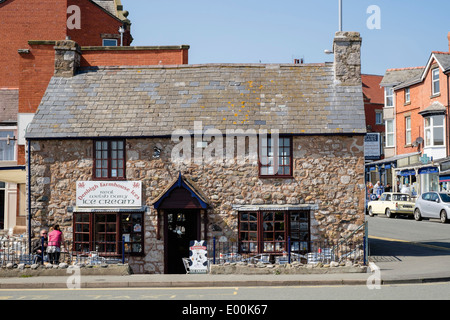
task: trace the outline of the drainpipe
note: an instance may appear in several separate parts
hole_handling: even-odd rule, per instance
[[[28,175],[27,179],[28,183],[28,211],[28,238],[29,252],[30,256],[32,254],[31,249],[32,251],[31,244],[31,211],[31,164],[30,149],[30,145],[31,141],[27,139],[26,147],[27,145],[27,157]]]

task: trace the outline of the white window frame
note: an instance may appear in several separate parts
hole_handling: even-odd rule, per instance
[[[12,132],[12,135],[13,136],[9,135],[9,143],[13,145],[13,159],[4,159],[0,157],[0,163],[4,162],[4,163],[13,161],[17,161],[17,145],[16,141],[17,137],[17,127],[13,126],[6,126],[4,127],[0,127],[0,131],[3,132]],[[8,141],[8,137],[0,137],[0,141],[7,143]]]
[[[410,145],[412,143],[411,134],[411,118],[412,117],[408,116],[406,117],[405,118],[405,143],[406,145]]]
[[[431,116],[424,118],[424,137],[425,147],[441,147],[445,146],[446,143],[445,138],[445,117],[442,115],[435,115],[435,116]],[[434,133],[436,128],[442,128],[442,139],[443,143],[441,144],[435,144],[435,137]],[[434,124],[435,120],[436,117],[442,117],[442,125],[436,125]]]
[[[385,87],[385,107],[394,107],[394,91],[393,87]],[[389,101],[390,98],[390,103],[388,103]]]
[[[410,97],[410,88],[408,87],[409,88],[405,88],[405,104],[408,103],[410,103],[411,102]]]
[[[440,83],[439,72],[439,68],[434,68],[436,69],[433,69],[431,73],[432,73],[432,95],[436,95],[440,94]],[[437,85],[437,91],[436,88],[436,83]]]
[[[385,147],[395,147],[395,123],[393,119],[390,119],[385,121],[385,133],[386,131],[385,138]],[[389,123],[392,122],[392,131],[388,131],[389,129]],[[389,137],[392,136],[392,143],[390,146],[389,141]]]

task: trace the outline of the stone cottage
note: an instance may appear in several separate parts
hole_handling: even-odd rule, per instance
[[[69,41],[57,43],[56,70],[26,135],[29,148],[30,215],[32,230],[35,234],[41,226],[59,224],[77,252],[98,251],[106,255],[119,255],[124,249],[135,273],[176,273],[185,272],[180,258],[188,256],[189,240],[219,241],[234,244],[240,254],[281,254],[287,250],[288,240],[292,252],[307,252],[312,241],[345,238],[364,223],[364,143],[365,123],[360,71],[360,35],[353,32],[337,32],[334,41],[335,63],[305,64],[227,64],[79,68],[77,63],[80,59],[76,43]]]

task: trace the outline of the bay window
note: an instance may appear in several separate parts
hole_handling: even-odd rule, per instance
[[[424,124],[425,142],[425,146],[444,146],[444,136],[445,138],[444,131],[445,133],[444,126],[444,115],[437,115],[435,116],[431,116],[424,118]]]

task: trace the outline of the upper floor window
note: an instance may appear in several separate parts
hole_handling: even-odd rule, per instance
[[[439,72],[439,68],[436,68],[432,70],[432,95],[436,95],[440,93],[440,89]]]
[[[444,146],[444,115],[438,115],[436,116],[432,116],[424,118],[425,124],[424,123],[425,138],[425,146]]]
[[[385,90],[385,107],[393,107],[394,105],[394,91],[393,87],[386,87]]]
[[[394,120],[386,120],[386,141],[385,139],[386,145],[384,146],[389,147],[394,147],[395,145],[395,137]]]
[[[405,97],[405,104],[408,103],[410,103],[411,102],[410,97],[410,88],[405,88],[404,92],[405,96],[404,99]]]
[[[94,143],[94,178],[99,179],[115,179],[120,180],[125,179],[125,140],[96,140]]]
[[[102,39],[102,42],[103,46],[118,46],[118,40],[116,39]]]
[[[259,175],[264,177],[265,176],[275,176],[288,177],[292,176],[292,155],[291,157],[292,149],[292,137],[279,137],[278,142],[278,152],[274,152],[276,147],[275,141],[271,137],[267,137],[267,139],[262,139],[261,143],[260,152],[260,159]]]
[[[375,111],[375,124],[378,125],[383,125],[383,112],[382,110],[378,111],[379,110]]]
[[[15,159],[15,135],[13,130],[6,130],[4,131],[0,131],[0,161],[14,161]]]
[[[411,143],[411,117],[405,117],[405,143],[406,145],[410,145]]]

